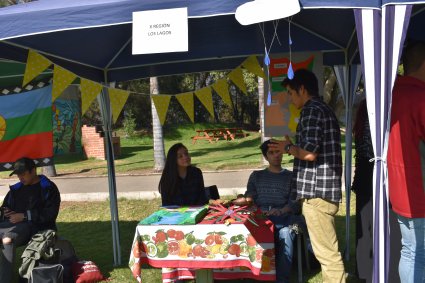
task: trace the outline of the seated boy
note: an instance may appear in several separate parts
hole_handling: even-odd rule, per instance
[[[12,186],[6,196],[1,207],[3,214],[3,219],[0,220],[0,235],[2,242],[0,256],[0,282],[4,283],[8,283],[12,281],[12,274],[15,255],[15,247],[27,244],[33,235],[40,231],[49,229],[56,230],[56,219],[58,215],[60,203],[60,194],[55,184],[43,175],[37,175],[35,163],[32,159],[26,158],[21,158],[15,162],[11,175],[15,174],[19,177],[19,182]]]
[[[291,188],[290,184],[292,176],[292,172],[281,167],[282,155],[279,151],[267,148],[270,141],[265,141],[260,147],[263,155],[269,163],[268,168],[260,171],[254,171],[250,176],[245,194],[246,201],[255,203],[268,217],[274,223],[276,230],[276,282],[283,283],[289,282],[293,252],[293,241],[295,237],[295,232],[288,226],[292,224],[292,214],[300,213],[300,206],[296,199],[296,190]]]

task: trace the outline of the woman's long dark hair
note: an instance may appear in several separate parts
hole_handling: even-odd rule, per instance
[[[165,198],[169,202],[173,200],[175,195],[177,194],[177,190],[179,190],[178,181],[177,157],[177,153],[179,149],[183,148],[188,149],[181,143],[177,143],[172,146],[168,151],[165,164],[159,184],[158,189],[161,194],[162,198]]]

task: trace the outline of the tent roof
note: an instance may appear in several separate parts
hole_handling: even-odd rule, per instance
[[[0,25],[9,27],[0,30],[0,57],[25,62],[28,48],[33,49],[48,57],[54,62],[85,78],[97,81],[120,81],[146,77],[214,70],[231,69],[237,66],[248,56],[253,54],[260,55],[264,54],[264,41],[269,48],[274,32],[273,22],[269,22],[259,25],[242,26],[236,21],[234,14],[238,6],[249,1],[245,0],[206,0],[202,1],[166,0],[147,1],[135,0],[40,0],[12,6],[0,9]],[[352,9],[366,6],[372,8],[381,6],[380,0],[335,1],[331,0],[301,0],[302,11],[292,17],[291,34],[293,52],[310,51],[324,51],[324,63],[329,65],[342,64],[353,59],[358,61],[354,17]],[[189,21],[189,51],[185,52],[139,55],[132,55],[131,45],[132,31],[132,12],[137,11],[174,8],[188,7]],[[279,21],[276,33],[278,37],[271,48],[270,53],[284,53],[289,51],[288,40],[288,18]],[[264,37],[261,31],[262,26],[264,31]]]

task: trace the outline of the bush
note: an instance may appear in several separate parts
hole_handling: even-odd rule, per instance
[[[130,110],[129,110],[125,112],[124,115],[125,116],[122,123],[123,123],[123,129],[126,138],[135,136],[136,124],[136,120],[132,111]]]

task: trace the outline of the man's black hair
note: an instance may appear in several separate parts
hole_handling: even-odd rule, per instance
[[[293,79],[286,78],[282,81],[281,85],[286,88],[289,86],[292,90],[293,89],[298,92],[303,85],[305,89],[306,89],[309,95],[313,97],[318,97],[319,95],[318,80],[315,74],[312,72],[306,69],[299,69],[294,72],[294,75]]]
[[[264,157],[267,158],[268,145],[271,143],[271,140],[267,140],[265,141],[261,144],[260,148]]]
[[[421,40],[416,40],[408,42],[404,49],[404,51],[402,57],[402,61],[404,69],[404,74],[407,75],[411,74],[413,72],[417,71],[425,61],[425,41]]]

